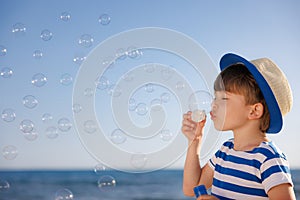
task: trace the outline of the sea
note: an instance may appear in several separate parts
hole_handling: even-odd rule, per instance
[[[67,171],[0,171],[0,200],[88,200],[163,200],[184,200],[195,199],[195,197],[187,197],[182,194],[182,180],[183,170],[161,170],[144,173],[132,173],[108,170],[97,174],[93,171]],[[296,196],[300,199],[300,169],[298,170],[292,170],[292,174]]]

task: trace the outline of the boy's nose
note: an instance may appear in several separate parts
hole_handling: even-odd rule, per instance
[[[211,110],[217,109],[216,108],[217,106],[214,99],[211,103]]]

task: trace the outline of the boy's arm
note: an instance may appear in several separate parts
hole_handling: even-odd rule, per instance
[[[201,169],[199,161],[198,153],[198,139],[192,141],[188,148],[185,162],[184,166],[183,179],[183,193],[187,196],[194,196],[194,193],[193,188],[198,185],[198,184],[200,180]]]
[[[199,160],[199,154],[201,146],[202,138],[203,128],[205,124],[205,119],[201,122],[197,123],[191,120],[191,112],[187,112],[189,113],[184,114],[183,118],[182,129],[183,134],[186,136],[189,142],[184,168],[183,179],[183,193],[187,196],[194,196],[193,188],[201,183],[205,185],[207,188],[211,187],[212,179],[213,175],[213,171],[207,163],[201,170]]]
[[[269,190],[268,195],[269,199],[272,200],[294,200],[296,199],[293,188],[289,183],[284,183],[286,184],[281,184],[274,187]]]
[[[194,141],[195,144],[191,144],[188,149],[184,167],[183,182],[183,193],[187,196],[194,196],[194,193],[193,188],[198,185],[205,185],[206,188],[210,188],[212,186],[213,174],[214,173],[212,168],[207,164],[202,168],[200,166],[198,154],[196,153],[198,148],[197,141]]]

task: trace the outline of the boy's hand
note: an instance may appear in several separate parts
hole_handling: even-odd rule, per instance
[[[192,112],[190,111],[183,115],[182,127],[181,129],[183,133],[187,138],[189,142],[193,141],[196,138],[202,137],[203,133],[203,128],[205,124],[206,120],[206,118],[198,123],[193,121],[191,118]]]

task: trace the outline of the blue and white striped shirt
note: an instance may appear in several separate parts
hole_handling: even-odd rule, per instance
[[[284,154],[271,142],[262,142],[261,145],[255,148],[251,151],[238,151],[234,150],[234,144],[232,139],[223,144],[219,151],[216,152],[214,156],[210,159],[209,163],[212,169],[214,169],[214,173],[212,189],[212,194],[221,199],[268,199],[267,192],[273,187],[285,183],[289,183],[293,186],[288,162]]]

